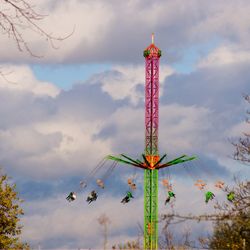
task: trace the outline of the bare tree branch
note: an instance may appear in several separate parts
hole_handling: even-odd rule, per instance
[[[227,194],[230,192],[234,192],[235,196],[234,200],[222,203],[216,202],[215,207],[217,213],[212,214],[194,215],[190,214],[186,215],[182,215],[175,213],[169,214],[165,214],[161,215],[161,220],[165,223],[163,235],[168,238],[164,240],[165,245],[169,247],[168,249],[172,249],[170,243],[173,245],[173,243],[169,237],[170,233],[169,228],[170,225],[184,222],[188,220],[193,220],[198,222],[205,221],[211,222],[215,225],[214,229],[214,233],[212,237],[209,236],[205,237],[199,237],[198,241],[199,245],[197,247],[197,242],[192,242],[187,234],[183,244],[189,248],[187,249],[211,249],[211,245],[215,246],[215,249],[223,249],[219,248],[224,244],[227,239],[227,235],[234,231],[234,238],[230,240],[231,244],[229,248],[233,246],[236,247],[233,249],[242,249],[243,244],[249,245],[249,241],[247,241],[250,231],[249,225],[250,221],[250,182],[248,181],[240,182],[237,178],[233,178],[236,184],[233,189],[226,187],[222,190]],[[230,228],[233,226],[233,229]]]
[[[248,165],[250,164],[250,130],[247,132],[243,132],[244,137],[240,137],[237,142],[233,141],[231,142],[234,147],[235,147],[235,151],[233,157],[236,160]],[[250,117],[247,116],[250,116],[250,110],[247,110],[246,114],[247,113],[246,121],[250,126]],[[243,95],[244,99],[250,104],[250,95]]]
[[[43,37],[45,41],[49,42],[52,48],[57,49],[54,43],[56,41],[62,41],[73,35],[74,29],[70,34],[63,37],[54,36],[52,33],[49,33],[39,26],[38,22],[45,18],[47,16],[37,13],[34,8],[31,4],[24,0],[0,0],[0,7],[1,5],[0,14],[0,29],[3,35],[7,35],[10,39],[14,40],[16,44],[19,51],[24,52],[22,51],[28,52],[28,54],[34,57],[43,57],[40,55],[38,55],[33,52],[29,44],[25,38],[23,34],[23,30],[29,30],[33,32],[37,33]]]

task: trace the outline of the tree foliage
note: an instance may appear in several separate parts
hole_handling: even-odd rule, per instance
[[[211,237],[209,246],[213,249],[250,249],[250,181],[240,182],[236,180],[237,184],[235,190],[231,190],[235,193],[235,198],[231,204],[225,203],[223,205],[217,204],[216,209],[218,209],[222,218],[224,217],[224,220],[217,219],[215,224],[213,236]],[[240,137],[237,142],[231,142],[235,146],[234,159],[246,164],[250,164],[250,130],[243,133],[243,137]],[[249,114],[250,116],[250,112],[248,109],[247,114],[246,122],[250,125]],[[250,105],[250,95],[245,95],[244,98]],[[228,188],[225,191],[228,193],[230,190]]]
[[[210,221],[214,222],[213,234],[209,237],[199,237],[196,241],[191,241],[189,237],[189,233],[183,235],[183,240],[181,244],[190,248],[207,249],[235,249],[233,250],[242,249],[250,249],[250,181],[241,182],[235,179],[235,185],[233,189],[226,188],[222,190],[227,194],[234,191],[235,199],[231,202],[229,201],[222,203],[217,202],[215,206],[216,211],[214,214],[192,215],[166,214],[162,215],[161,218],[165,223],[165,231],[162,236],[164,240],[163,245],[170,249],[175,249],[176,245],[173,241],[173,236],[169,228],[171,224],[175,224],[185,222],[189,220],[193,220],[198,222],[203,221]]]
[[[20,242],[20,235],[23,227],[19,224],[21,214],[22,216],[24,211],[20,208],[20,204],[22,201],[18,196],[16,189],[16,184],[10,184],[7,175],[0,175],[0,249],[27,249],[29,248],[28,244]]]
[[[129,249],[134,250],[138,250],[143,249],[140,245],[139,241],[137,240],[133,241],[128,241],[127,243],[123,244],[113,245],[112,248],[113,249],[126,250],[124,249],[128,250]]]
[[[234,191],[235,193],[235,198],[232,203],[224,203],[223,205],[217,204],[216,207],[219,211],[222,218],[227,215],[227,219],[223,220],[218,220],[215,224],[213,236],[211,237],[209,246],[213,249],[250,249],[250,181],[244,182],[238,182],[238,183]]]

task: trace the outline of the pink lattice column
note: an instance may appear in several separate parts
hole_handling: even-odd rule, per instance
[[[154,155],[158,155],[158,134],[159,114],[158,116],[159,110],[159,63],[160,51],[153,43],[144,51],[145,61],[145,154],[153,156]]]

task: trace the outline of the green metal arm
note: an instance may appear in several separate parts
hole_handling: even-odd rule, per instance
[[[159,169],[170,166],[182,163],[196,159],[198,158],[196,157],[195,156],[184,159],[183,158],[188,156],[184,155],[180,157],[166,163],[155,168],[158,169]]]
[[[109,156],[106,156],[106,159],[112,160],[123,163],[130,165],[132,165],[136,167],[138,167],[143,169],[145,168],[138,163],[134,161],[128,161],[111,155],[107,155]],[[125,158],[129,159],[130,158],[126,157]],[[124,157],[124,155],[122,156]]]
[[[127,156],[123,154],[120,155],[123,156],[125,158],[138,165],[138,162]]]
[[[165,163],[161,165],[159,165],[167,155],[165,153],[155,165],[154,164],[155,169],[159,169],[182,163],[196,159],[198,157],[192,156],[194,157],[189,157],[186,155],[182,155],[182,156]],[[145,169],[145,167],[144,163],[137,159],[138,160],[133,160],[133,159],[123,154],[121,154],[122,157],[126,158],[124,159],[120,158],[110,155],[106,156],[106,159],[112,160],[130,165],[144,169]],[[149,162],[144,154],[142,154],[142,156],[145,162],[148,167],[151,167]]]

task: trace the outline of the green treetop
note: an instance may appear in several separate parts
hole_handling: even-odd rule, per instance
[[[22,227],[19,223],[20,219],[19,218],[20,215],[23,215],[23,211],[20,207],[20,204],[22,201],[18,196],[16,189],[16,185],[10,184],[7,175],[0,175],[0,249],[29,249],[29,245],[25,243],[21,243],[20,238],[19,239],[21,233]]]

